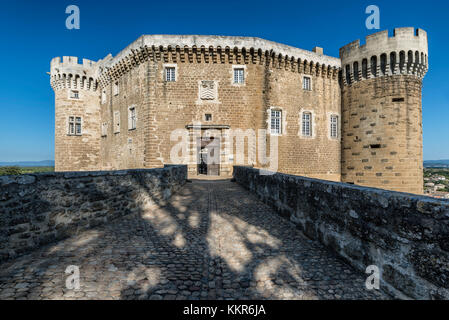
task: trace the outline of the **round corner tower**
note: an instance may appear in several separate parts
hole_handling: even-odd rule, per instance
[[[340,49],[340,56],[342,63],[342,182],[397,191],[419,194],[423,194],[422,81],[428,69],[428,54],[427,35],[424,30],[411,28],[399,28],[394,30],[394,37],[388,37],[388,31],[383,31],[366,37],[366,44],[361,46],[358,40],[347,45]]]
[[[81,171],[98,170],[100,151],[100,97],[97,86],[95,62],[83,58],[83,64],[78,64],[78,57],[63,57],[63,61],[58,57],[51,60],[50,82],[55,94],[55,171]]]

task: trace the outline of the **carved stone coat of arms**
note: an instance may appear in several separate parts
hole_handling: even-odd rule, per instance
[[[202,103],[214,103],[218,102],[218,85],[217,81],[209,80],[201,80],[203,81],[199,81],[199,102]]]

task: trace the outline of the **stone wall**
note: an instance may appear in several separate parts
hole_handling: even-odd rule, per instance
[[[132,170],[101,172],[77,172],[32,174],[16,176],[0,176],[0,262],[11,258],[48,243],[65,238],[87,229],[97,226],[114,219],[130,214],[139,214],[142,210],[164,205],[166,200],[175,192],[181,188],[187,179],[187,166],[167,166],[163,168],[144,170]]]
[[[59,171],[86,170],[114,170],[161,167],[165,164],[182,163],[171,159],[171,151],[180,141],[171,137],[172,133],[181,129],[187,131],[186,150],[191,157],[187,167],[192,175],[197,173],[197,138],[211,135],[210,129],[220,142],[220,176],[231,176],[233,165],[250,165],[258,161],[249,155],[256,155],[260,148],[246,144],[242,162],[236,151],[231,150],[234,133],[239,130],[259,135],[259,129],[267,130],[270,126],[270,109],[282,110],[282,131],[278,138],[279,159],[276,170],[287,173],[340,181],[341,162],[340,137],[329,138],[330,114],[341,115],[341,92],[338,77],[341,59],[324,55],[322,50],[308,51],[256,38],[239,37],[147,35],[139,38],[114,57],[108,56],[101,61],[78,64],[77,57],[54,58],[51,65],[51,83],[55,92],[56,128],[56,166]],[[300,128],[301,110],[313,113],[312,137],[302,137]],[[77,136],[67,134],[67,119],[73,115],[83,118],[83,133]],[[203,81],[214,83],[213,99],[201,97]],[[137,127],[131,129],[128,124],[128,111],[131,106],[137,110]],[[234,68],[244,69],[244,83],[234,83]],[[176,68],[175,81],[165,81],[165,68]],[[79,99],[67,98],[73,88],[80,91]],[[303,88],[304,75],[311,80],[311,91]],[[93,86],[84,80],[85,74],[94,80]],[[272,135],[265,139],[270,146]],[[259,161],[258,166],[265,165]]]
[[[62,60],[58,57],[51,60],[51,73],[50,82],[55,94],[55,171],[86,171],[99,170],[100,154],[100,112],[98,88],[94,80],[94,62],[84,59],[82,63],[78,63],[78,58],[65,56]],[[81,119],[81,132],[70,130],[69,119]]]
[[[388,77],[380,77],[357,82],[348,87],[344,87],[342,93],[342,110],[343,120],[342,133],[344,137],[342,144],[342,181],[364,186],[376,187],[389,190],[419,194],[423,194],[423,143],[421,94],[422,90],[422,81],[413,75],[395,75]]]
[[[340,49],[340,56],[342,60],[342,150],[341,181],[359,185],[417,194],[423,194],[422,81],[428,69],[428,55],[427,34],[423,29],[405,28],[395,28],[393,37],[389,37],[387,30],[367,36],[365,45],[361,45],[359,40],[353,42]]]
[[[430,299],[449,299],[449,201],[432,199],[427,197],[331,182],[282,174],[260,175],[258,169],[243,167],[234,167],[234,178],[239,184],[256,193],[259,198],[272,207],[283,216],[295,223],[308,237],[319,241],[334,251],[356,268],[364,273],[369,265],[376,265],[381,270],[381,289],[399,298]]]

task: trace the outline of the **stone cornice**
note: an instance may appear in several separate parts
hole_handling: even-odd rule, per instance
[[[103,59],[96,62],[84,59],[82,64],[78,64],[78,57],[64,57],[63,62],[58,58],[53,59],[51,65],[51,83],[54,90],[70,87],[92,90],[106,86],[112,81],[116,80],[135,67],[146,61],[162,61],[166,63],[205,63],[258,64],[267,66],[271,68],[283,69],[296,72],[337,79],[341,64],[340,59],[274,42],[254,37],[208,36],[199,35],[143,35],[136,40],[114,57],[110,54]]]
[[[114,57],[110,55],[104,59],[97,62],[98,74],[98,80],[103,87],[146,60],[168,62],[225,63],[248,64],[252,63],[269,65],[274,68],[283,68],[298,72],[330,77],[336,79],[341,66],[340,59],[266,40],[252,37],[211,36],[189,35],[143,35]]]

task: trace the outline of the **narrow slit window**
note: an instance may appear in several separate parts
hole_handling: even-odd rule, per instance
[[[120,133],[120,115],[119,111],[115,111],[113,116],[114,126],[113,124],[114,129],[114,133]]]
[[[129,121],[128,126],[130,131],[131,130],[136,129],[137,122],[136,109],[135,107],[130,107],[129,110]]]
[[[102,137],[103,137],[107,136],[108,124],[109,123],[105,122],[103,123],[102,124],[101,130],[102,132]]]
[[[104,90],[103,89],[101,96],[101,100],[102,104],[106,103],[107,99],[106,91]]]

